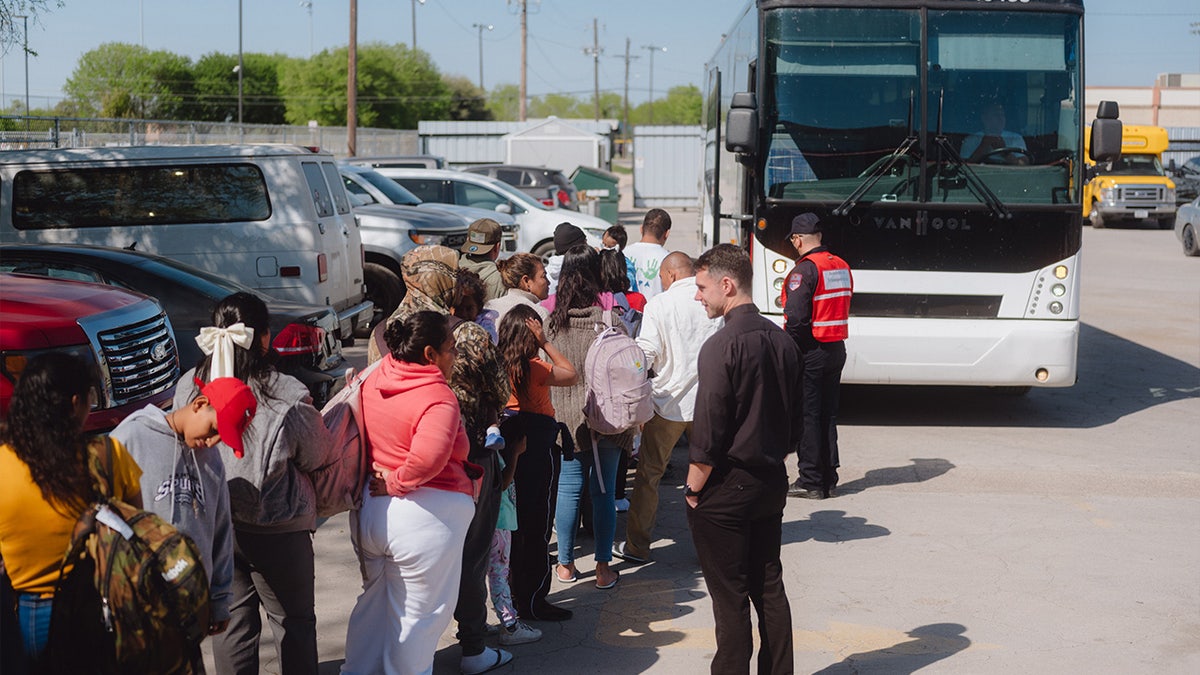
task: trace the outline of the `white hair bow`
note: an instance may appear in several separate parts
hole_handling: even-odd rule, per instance
[[[236,377],[234,366],[234,344],[244,349],[249,349],[252,343],[255,331],[241,322],[223,328],[210,326],[201,328],[200,332],[195,339],[198,345],[205,354],[212,356],[208,381],[223,377]]]

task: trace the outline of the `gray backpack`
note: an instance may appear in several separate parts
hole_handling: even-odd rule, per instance
[[[596,466],[600,467],[596,439],[597,434],[611,435],[624,432],[649,421],[654,413],[646,356],[634,339],[613,328],[610,311],[603,311],[605,325],[590,346],[585,357],[584,372],[586,396],[583,410],[586,422],[593,436],[592,448]],[[602,492],[605,483],[600,481]]]

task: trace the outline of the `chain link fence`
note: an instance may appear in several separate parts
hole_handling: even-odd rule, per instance
[[[348,130],[344,127],[270,125],[156,120],[17,116],[0,116],[0,150],[151,145],[281,143],[321,147],[339,157],[347,156]],[[369,128],[357,128],[357,156],[419,154],[418,131]]]

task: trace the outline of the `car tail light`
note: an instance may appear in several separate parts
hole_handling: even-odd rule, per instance
[[[326,255],[322,253],[318,255],[317,265],[318,269],[318,282],[324,282],[328,280],[328,267]]]
[[[274,339],[272,345],[274,349],[282,355],[288,356],[307,354],[319,354],[325,335],[325,331],[319,327],[303,324],[293,323],[286,326]]]
[[[555,202],[553,198],[544,198],[539,200],[541,204],[547,207],[552,208],[556,206]]]
[[[570,197],[566,190],[559,189],[556,194],[560,205],[565,207],[569,205],[570,201]]]

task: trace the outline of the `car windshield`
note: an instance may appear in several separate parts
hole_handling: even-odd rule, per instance
[[[375,171],[364,171],[357,174],[382,192],[394,204],[415,206],[421,204],[422,200],[395,181]]]
[[[1142,176],[1153,175],[1160,176],[1165,175],[1163,168],[1157,156],[1151,155],[1135,155],[1125,154],[1109,164],[1098,164],[1100,175],[1135,175]]]

